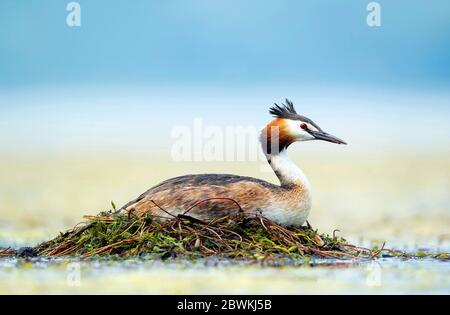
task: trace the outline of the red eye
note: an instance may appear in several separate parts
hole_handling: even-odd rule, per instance
[[[300,123],[300,127],[305,130],[309,128],[308,127],[306,123],[302,123],[301,125]]]

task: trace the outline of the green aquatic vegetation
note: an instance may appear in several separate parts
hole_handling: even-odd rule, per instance
[[[242,259],[302,258],[313,256],[329,258],[372,258],[379,254],[379,250],[372,250],[348,244],[345,239],[335,235],[322,234],[308,226],[286,228],[260,216],[250,217],[224,217],[207,222],[203,222],[186,215],[181,215],[165,221],[156,220],[150,215],[141,217],[118,215],[114,211],[100,213],[96,216],[85,216],[86,221],[51,240],[38,245],[32,249],[40,256],[78,256],[84,258],[102,256],[118,256],[124,258],[142,256],[166,258],[175,257],[197,258],[215,255],[231,258]]]
[[[446,260],[450,259],[448,253],[430,254],[422,252],[411,254],[385,248],[385,244],[368,249],[350,244],[343,238],[336,235],[335,231],[332,235],[322,234],[309,225],[298,227],[284,227],[261,216],[246,217],[240,216],[218,218],[207,223],[186,215],[179,215],[163,221],[157,220],[151,215],[144,216],[122,215],[118,214],[113,204],[114,211],[102,212],[95,216],[86,216],[84,222],[48,241],[31,248],[23,248],[16,251],[10,248],[0,250],[0,257],[13,256],[25,257],[40,256],[45,257],[72,256],[84,258],[103,256],[125,258],[136,257],[159,258],[183,257],[189,259],[202,258],[215,255],[227,258],[251,260],[262,260],[287,258],[292,259],[301,258],[305,261],[312,257],[343,259],[370,259],[378,257],[393,257],[418,258],[429,257]]]

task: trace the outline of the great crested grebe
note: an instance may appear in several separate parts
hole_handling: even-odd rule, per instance
[[[286,103],[281,106],[276,104],[268,111],[276,117],[262,130],[260,138],[263,151],[271,167],[280,181],[280,185],[276,185],[257,178],[225,174],[207,174],[187,175],[169,179],[149,189],[136,199],[129,202],[120,209],[121,214],[132,214],[141,216],[149,213],[157,218],[168,219],[183,214],[204,221],[236,214],[240,212],[252,214],[258,213],[264,217],[280,224],[287,226],[302,225],[308,216],[311,206],[311,190],[308,181],[303,173],[288,157],[286,151],[289,145],[297,141],[322,140],[339,144],[346,144],[344,141],[323,131],[320,127],[309,118],[297,114],[292,102],[286,99]]]

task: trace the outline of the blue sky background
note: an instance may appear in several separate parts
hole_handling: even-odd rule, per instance
[[[155,128],[167,129],[157,139],[166,144],[171,126],[182,123],[190,124],[194,117],[204,117],[208,122],[227,124],[262,124],[268,119],[267,106],[286,97],[292,98],[301,112],[344,135],[363,145],[363,135],[375,144],[392,142],[392,134],[404,135],[395,139],[409,143],[428,142],[441,146],[449,145],[450,91],[450,2],[445,0],[413,0],[379,1],[382,9],[381,28],[369,28],[366,23],[368,0],[286,0],[282,1],[192,0],[137,0],[131,1],[81,0],[81,28],[69,28],[66,24],[66,4],[70,1],[52,0],[31,1],[1,0],[0,5],[0,143],[4,152],[19,147],[60,149],[84,146],[90,150],[104,146],[138,147]],[[352,129],[358,125],[359,138]]]
[[[351,84],[355,83],[385,85],[397,84],[408,87],[414,84],[441,85],[450,84],[450,2],[443,0],[413,0],[379,1],[382,7],[382,28],[369,28],[366,23],[366,0],[337,1],[333,0],[244,1],[232,0],[158,0],[114,1],[107,0],[79,1],[82,9],[82,28],[67,28],[65,5],[70,1],[52,0],[30,1],[3,0],[0,5],[0,82],[3,87],[54,84],[150,82],[178,83],[257,84],[261,82],[294,82]]]

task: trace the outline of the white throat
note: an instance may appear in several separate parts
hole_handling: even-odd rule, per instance
[[[304,186],[308,190],[310,190],[310,185],[306,177],[300,168],[289,159],[285,149],[279,152],[279,153],[271,155],[267,155],[268,161],[279,180],[282,187],[299,186]]]

